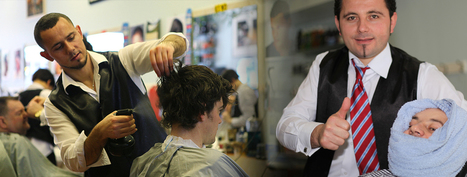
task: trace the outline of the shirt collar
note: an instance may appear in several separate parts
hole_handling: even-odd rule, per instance
[[[168,135],[166,139],[162,145],[162,151],[164,151],[169,148],[175,146],[181,146],[195,148],[200,148],[190,139],[184,139],[180,137],[171,135]],[[204,148],[205,148],[204,144],[203,147]]]
[[[372,59],[368,65],[370,68],[372,70],[382,77],[387,78],[390,66],[392,62],[392,59],[389,42],[385,47],[382,52]],[[356,65],[360,67],[365,67],[361,61],[353,54],[349,51],[349,62],[351,65],[351,60],[355,58],[357,60],[354,60]]]
[[[68,94],[66,89],[69,85],[73,85],[79,87],[84,91],[89,92],[95,92],[95,91],[87,87],[81,82],[76,81],[74,80],[68,75],[64,72],[63,73],[63,68],[62,71],[62,81],[64,89],[66,94]],[[90,60],[88,61],[92,62],[94,69],[95,67],[94,72],[98,72],[99,70],[99,64],[103,62],[107,62],[107,59],[101,54],[90,51],[86,51],[90,54]]]
[[[33,82],[29,87],[28,86],[26,90],[33,90],[40,89],[44,89],[44,88],[41,84],[37,83],[35,83]]]

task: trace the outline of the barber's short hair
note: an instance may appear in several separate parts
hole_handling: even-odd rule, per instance
[[[386,4],[387,9],[389,10],[389,14],[391,18],[393,15],[395,11],[396,13],[396,0],[384,0]],[[334,15],[337,16],[337,19],[340,20],[340,14],[342,7],[342,0],[335,0],[334,7]]]
[[[50,85],[50,86],[54,87],[55,85],[55,79],[52,73],[47,69],[38,69],[33,75],[32,77],[32,81],[39,80],[46,82],[50,80],[51,80]]]
[[[222,99],[223,107],[225,107],[228,102],[228,96],[234,92],[229,82],[213,72],[213,71],[205,66],[195,65],[181,67],[182,64],[178,64],[174,70],[170,74],[170,76],[164,76],[160,78],[160,82],[157,91],[160,101],[160,105],[163,111],[163,117],[162,124],[169,129],[172,125],[177,124],[188,130],[193,129],[199,120],[200,115],[206,113],[210,113],[213,109],[216,102]]]
[[[4,96],[5,97],[0,97],[0,116],[5,116],[8,112],[9,111],[8,108],[7,102],[10,100],[18,100],[18,97]]]
[[[224,70],[222,73],[222,77],[230,82],[234,81],[232,80],[234,79],[238,80],[239,77],[237,73],[236,72],[236,71],[230,69],[228,70]]]
[[[37,44],[44,49],[43,42],[43,40],[40,34],[41,32],[54,27],[58,21],[60,17],[65,19],[69,22],[74,26],[72,22],[69,17],[63,14],[59,13],[49,13],[40,18],[39,20],[36,24],[34,30],[34,37]]]

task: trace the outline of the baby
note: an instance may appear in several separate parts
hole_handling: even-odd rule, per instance
[[[391,134],[389,142],[388,153],[389,168],[371,173],[361,176],[422,176],[426,177],[433,176],[455,176],[461,173],[465,176],[463,168],[467,159],[467,153],[464,152],[467,147],[467,112],[456,104],[454,101],[447,99],[440,100],[422,99],[409,102],[403,105],[399,111],[391,129]]]

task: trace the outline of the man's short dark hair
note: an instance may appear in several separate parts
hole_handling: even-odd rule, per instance
[[[230,70],[226,70],[222,73],[222,77],[230,82],[232,82],[235,78],[237,81],[239,77],[237,73],[236,72],[236,71],[229,69]]]
[[[55,85],[55,79],[52,73],[47,69],[38,69],[33,75],[32,77],[32,81],[39,80],[46,82],[50,80],[51,80],[50,85],[52,87],[56,86]]]
[[[270,12],[270,18],[273,18],[277,16],[278,14],[283,13],[284,17],[287,19],[289,19],[290,18],[289,7],[288,3],[282,0],[279,0],[274,3],[272,8]]]
[[[4,96],[5,97],[0,97],[0,116],[5,116],[8,112],[9,111],[8,108],[7,102],[10,100],[18,100],[18,97]]]
[[[162,123],[165,127],[169,128],[176,124],[178,124],[188,130],[194,128],[199,119],[200,115],[211,112],[214,108],[214,104],[222,99],[223,107],[225,107],[228,102],[228,96],[234,92],[229,82],[213,72],[213,71],[205,66],[194,65],[182,67],[180,63],[170,74],[170,76],[165,76],[161,77],[157,92],[163,112],[163,118]]]
[[[43,42],[43,40],[40,34],[41,32],[49,29],[54,27],[58,21],[60,17],[65,19],[73,25],[72,21],[66,15],[59,13],[49,13],[40,18],[38,22],[36,24],[34,30],[34,37],[37,44],[44,49]]]
[[[396,0],[384,0],[386,4],[387,9],[388,7],[390,17],[392,17],[394,13],[395,11],[396,13]],[[334,7],[334,15],[337,16],[338,21],[340,18],[340,14],[342,7],[342,0],[335,0]]]

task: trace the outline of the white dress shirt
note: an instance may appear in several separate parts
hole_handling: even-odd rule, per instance
[[[111,164],[110,160],[107,155],[105,149],[103,149],[102,154],[96,162],[86,167],[86,163],[84,151],[84,143],[87,137],[83,131],[79,132],[76,127],[65,114],[53,105],[48,98],[45,103],[45,113],[49,127],[54,136],[54,142],[57,144],[61,151],[61,156],[66,167],[71,170],[74,171],[84,172],[91,167],[97,167]],[[169,35],[177,35],[183,37],[186,43],[186,52],[188,48],[188,40],[180,33],[168,33],[159,40],[156,40],[132,44],[122,49],[117,53],[123,66],[134,83],[136,84],[143,94],[146,93],[146,90],[140,76],[148,72],[153,71],[149,56],[149,51],[160,43]],[[81,82],[77,82],[67,75],[66,73],[62,72],[62,82],[66,93],[66,87],[70,85],[77,86],[87,93],[97,101],[99,102],[99,93],[88,87]],[[103,55],[94,52],[88,51],[91,57],[90,60],[92,62],[94,69],[94,81],[96,89],[99,90],[100,84],[99,63],[108,61]],[[177,58],[183,57],[183,55]]]
[[[239,108],[242,113],[243,114],[238,117],[236,117],[232,118],[232,122],[231,123],[232,127],[236,127],[237,128],[246,126],[246,122],[248,118],[252,117],[255,113],[255,105],[257,101],[257,98],[255,93],[253,89],[251,89],[248,85],[244,84],[241,84],[237,90],[238,98],[238,104]]]
[[[291,101],[285,109],[276,129],[276,136],[281,144],[289,149],[300,152],[308,156],[310,156],[320,148],[311,149],[310,138],[311,134],[315,127],[323,123],[315,122],[317,105],[317,89],[320,70],[319,65],[328,52],[325,52],[317,56],[310,69],[309,73],[301,85],[296,96]],[[467,104],[462,93],[456,90],[450,82],[434,65],[425,62],[420,65],[418,76],[417,89],[417,99],[421,99],[425,98],[436,99],[450,98],[465,109]],[[364,86],[370,101],[371,101],[378,82],[380,77],[386,78],[387,77],[392,60],[390,48],[388,43],[385,49],[372,60],[368,65],[370,68],[366,72],[362,80]],[[336,150],[331,166],[329,176],[347,176],[351,177],[358,176],[359,172],[356,163],[354,152],[352,136],[349,137],[343,145]],[[347,97],[351,97],[352,88],[356,79],[356,74],[353,65],[349,64],[348,73]],[[355,59],[356,65],[360,67],[365,67],[358,58],[349,51],[349,63],[351,59]],[[347,120],[350,125],[350,119],[348,116]],[[352,131],[349,130],[350,136]]]

